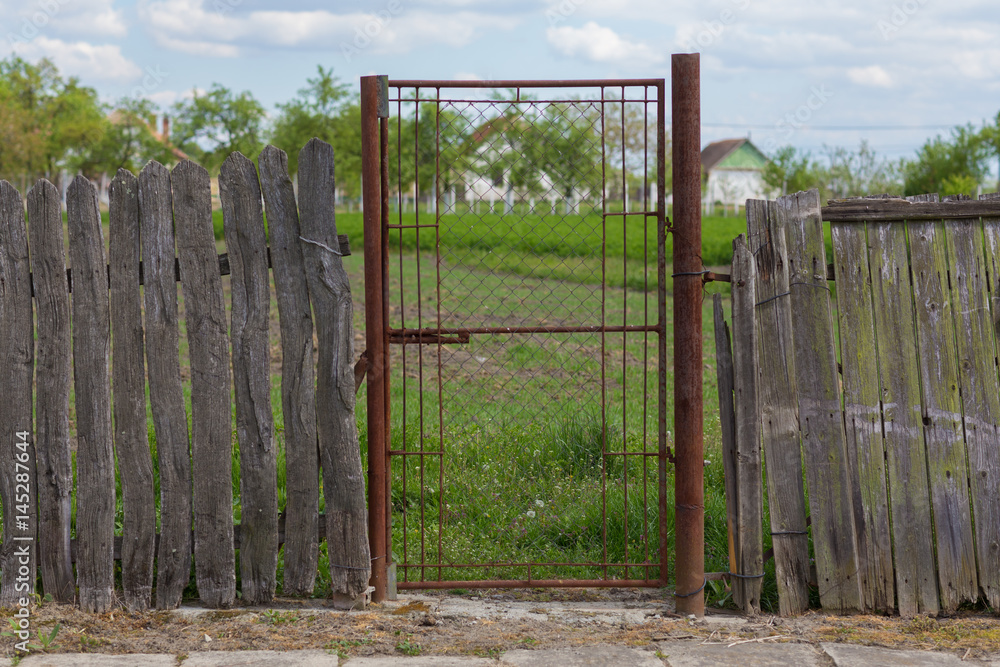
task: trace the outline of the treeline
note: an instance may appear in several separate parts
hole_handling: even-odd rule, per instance
[[[826,147],[818,159],[789,145],[776,151],[764,171],[765,182],[777,192],[785,193],[819,187],[823,200],[871,194],[911,195],[929,193],[944,195],[963,194],[974,197],[981,192],[1000,190],[1000,183],[989,178],[991,160],[1000,160],[1000,112],[991,124],[987,122],[978,128],[971,124],[954,127],[948,136],[937,136],[926,141],[913,157],[892,161],[879,157],[864,140],[856,151],[841,147]]]

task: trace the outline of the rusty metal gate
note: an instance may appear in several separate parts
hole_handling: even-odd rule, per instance
[[[370,530],[374,557],[385,553],[388,576],[401,589],[554,586],[666,586],[668,535],[673,516],[667,513],[667,325],[665,321],[666,138],[664,80],[542,81],[388,81],[383,77],[365,77],[362,113],[371,114],[365,151],[366,285],[368,341]],[[378,233],[381,250],[366,243]]]

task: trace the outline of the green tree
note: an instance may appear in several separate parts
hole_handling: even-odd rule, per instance
[[[149,99],[122,98],[104,120],[104,127],[100,140],[91,144],[80,156],[80,171],[92,177],[104,172],[113,176],[122,167],[137,174],[149,160],[156,160],[167,165],[175,162],[176,158],[168,145],[153,133],[150,119],[155,119],[155,106]]]
[[[182,101],[174,105],[176,113],[171,135],[179,147],[211,172],[216,172],[231,152],[238,151],[254,159],[263,147],[263,125],[266,115],[264,108],[248,90],[235,95],[230,89],[216,83],[203,95],[194,94],[191,99]]]
[[[816,187],[820,187],[824,179],[820,165],[812,159],[808,152],[801,152],[792,146],[786,146],[777,150],[764,167],[762,176],[764,181],[774,192],[782,195],[792,192],[804,191]]]
[[[977,130],[971,124],[954,128],[949,139],[943,138],[939,135],[925,143],[918,151],[915,159],[907,162],[903,168],[905,194],[910,195],[936,192],[943,195],[960,193],[973,194],[987,173],[987,163],[992,149],[985,132]]]
[[[279,113],[275,120],[270,136],[271,143],[288,153],[289,169],[294,174],[297,170],[298,151],[314,136],[332,144],[337,161],[337,187],[352,193],[357,189],[361,171],[360,104],[357,94],[350,94],[349,87],[333,75],[333,70],[317,66],[317,77],[307,79],[307,86],[299,90],[296,97],[287,103],[278,105]]]
[[[840,198],[882,194],[901,195],[903,191],[902,174],[902,164],[891,162],[878,156],[866,141],[862,140],[858,150],[851,151],[843,147],[825,147],[829,165],[825,174],[826,198]]]

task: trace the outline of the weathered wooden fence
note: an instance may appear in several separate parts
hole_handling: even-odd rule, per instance
[[[115,601],[114,560],[121,559],[123,599],[128,609],[145,609],[155,602],[156,608],[176,608],[189,581],[193,554],[198,597],[209,607],[228,607],[236,601],[236,549],[244,604],[267,603],[275,594],[279,544],[284,543],[284,594],[310,595],[316,581],[320,542],[326,537],[334,601],[351,606],[366,592],[370,570],[365,497],[355,418],[351,294],[341,257],[348,253],[346,237],[337,236],[334,213],[334,164],[331,146],[314,139],[299,154],[298,207],[283,152],[269,146],[259,157],[260,173],[249,159],[236,152],[225,161],[219,178],[227,253],[218,256],[213,233],[209,174],[195,163],[182,162],[171,171],[153,161],[137,177],[121,169],[110,188],[110,245],[106,253],[95,187],[82,176],[73,181],[67,196],[69,264],[67,268],[59,194],[53,184],[40,180],[27,195],[28,227],[21,195],[7,182],[0,182],[0,362],[9,374],[0,407],[0,495],[3,505],[0,605],[11,606],[34,590],[36,565],[40,566],[42,589],[62,603],[78,600],[84,610],[107,611]],[[272,265],[282,344],[282,404],[288,504],[279,516],[276,443],[271,406],[268,327],[271,296],[268,268]],[[180,364],[178,280],[182,286],[191,373],[190,434]],[[232,394],[240,461],[239,521],[234,527]],[[122,492],[123,527],[116,538],[116,457]],[[227,321],[222,275],[230,274],[231,320]],[[72,524],[74,442],[76,457],[76,521]],[[147,386],[156,448],[148,441]],[[75,402],[75,439],[69,420],[72,376]],[[326,511],[319,514],[321,470]],[[155,468],[158,472],[159,509],[154,499]],[[314,322],[319,364],[314,366]],[[32,295],[38,324],[33,328]]]
[[[766,470],[768,506],[781,614],[794,614],[807,609],[809,581],[816,583],[822,607],[834,611],[868,610],[906,614],[952,612],[964,603],[981,601],[1000,608],[1000,386],[997,361],[1000,326],[1000,198],[938,201],[933,195],[905,199],[882,197],[836,201],[821,209],[816,190],[771,201],[748,201],[748,237],[734,241],[732,356],[727,356],[727,327],[717,325],[720,377],[732,534],[736,600],[748,613],[758,609],[761,572],[761,446]],[[823,221],[831,223],[833,262],[828,266],[823,237]],[[716,321],[722,322],[721,303],[716,302]],[[836,300],[827,279],[835,280]]]

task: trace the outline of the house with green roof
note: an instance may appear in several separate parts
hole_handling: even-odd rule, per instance
[[[744,205],[747,199],[765,199],[768,189],[763,179],[763,169],[768,160],[765,154],[752,144],[748,137],[714,142],[705,147],[701,153],[702,170],[706,179],[703,189],[703,199],[705,204]]]

